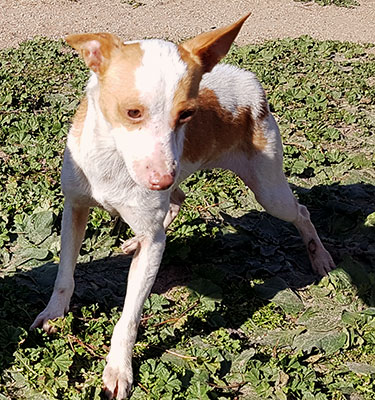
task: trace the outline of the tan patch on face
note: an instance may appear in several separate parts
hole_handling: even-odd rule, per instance
[[[138,43],[133,43],[129,44],[125,44],[117,54],[111,58],[111,62],[103,76],[99,77],[100,87],[100,98],[99,100],[101,109],[107,121],[111,123],[113,127],[125,126],[128,131],[139,129],[147,118],[147,111],[141,103],[138,90],[135,85],[135,71],[142,64],[143,51]],[[140,110],[142,117],[137,119],[130,118],[128,114],[128,110]]]
[[[266,139],[259,124],[254,121],[252,117],[251,110],[247,108],[239,108],[235,115],[221,106],[214,91],[207,89],[203,89],[199,94],[197,101],[198,108],[194,117],[186,126],[184,147],[182,159],[194,163],[200,161],[205,162],[217,159],[229,150],[236,149],[247,154],[257,150],[259,151],[264,149],[267,143]]]
[[[87,113],[88,102],[87,97],[84,97],[81,101],[81,102],[73,118],[72,126],[70,131],[73,136],[77,138],[80,138],[83,129],[84,123]]]
[[[190,53],[181,46],[179,46],[178,50],[182,59],[187,66],[187,72],[179,82],[174,95],[171,116],[171,125],[173,130],[178,122],[179,115],[182,111],[196,108],[196,100],[198,96],[199,86],[203,73],[202,68],[198,62],[192,57]]]

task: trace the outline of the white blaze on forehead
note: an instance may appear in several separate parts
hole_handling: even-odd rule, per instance
[[[135,71],[136,80],[135,85],[140,94],[140,100],[149,110],[151,118],[160,118],[162,113],[166,121],[171,110],[176,89],[179,82],[187,72],[187,66],[181,59],[177,46],[172,43],[160,40],[145,40],[140,42],[141,48],[143,51],[142,65]]]

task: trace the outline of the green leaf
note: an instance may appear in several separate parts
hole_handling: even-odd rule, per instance
[[[16,260],[16,265],[19,265],[26,262],[26,261],[34,259],[37,260],[44,260],[48,258],[49,253],[48,249],[41,248],[35,247],[23,247],[17,254]]]
[[[264,284],[255,286],[254,289],[258,296],[264,299],[270,300],[281,307],[285,312],[293,314],[297,314],[304,309],[303,303],[299,297],[289,288],[288,288],[286,283],[283,279],[276,277],[264,281]]]
[[[169,362],[179,367],[189,368],[190,363],[191,363],[194,358],[189,355],[185,350],[181,349],[168,349],[169,350],[168,352],[164,352],[161,357],[161,360],[165,362]]]
[[[296,350],[300,350],[307,351],[309,354],[313,348],[316,348],[323,351],[328,354],[332,354],[343,348],[345,346],[347,338],[346,333],[338,331],[320,332],[309,330],[294,338],[293,346]]]
[[[67,372],[72,364],[73,362],[71,358],[71,352],[66,352],[61,354],[54,359],[54,363],[61,372]]]
[[[370,214],[366,217],[365,223],[364,221],[364,226],[369,227],[375,227],[375,212],[374,212]]]
[[[287,288],[280,292],[275,295],[272,299],[273,302],[278,305],[287,313],[295,315],[304,310],[304,305],[302,301],[291,289]]]
[[[51,211],[40,211],[42,212],[35,213],[26,219],[25,224],[25,232],[30,241],[31,242],[37,245],[44,241],[49,235],[51,235],[54,222],[54,213]]]
[[[363,314],[366,315],[374,316],[375,318],[375,307],[370,307],[360,312]]]
[[[189,283],[189,287],[195,297],[199,299],[200,302],[204,305],[207,310],[211,311],[215,310],[216,303],[220,303],[222,300],[222,291],[220,287],[209,280],[205,279],[197,279]]]
[[[375,366],[364,363],[354,362],[346,362],[346,365],[350,370],[351,371],[357,374],[364,375],[375,375]]]
[[[245,373],[248,361],[252,358],[253,358],[256,352],[253,348],[250,349],[242,351],[239,355],[235,356],[232,360],[232,365],[230,371],[230,373]]]
[[[341,319],[342,323],[343,323],[350,326],[356,326],[358,323],[363,322],[364,322],[364,316],[359,312],[350,312],[346,310],[344,310],[341,316]]]
[[[300,335],[306,329],[303,327],[299,327],[296,329],[282,329],[272,330],[258,329],[253,332],[249,335],[251,342],[263,345],[272,347],[276,346],[279,348],[292,346],[295,337]]]
[[[330,331],[336,328],[341,325],[340,311],[337,309],[322,306],[321,308],[315,309],[311,308],[307,310],[298,318],[297,323],[305,326],[309,329],[322,332],[326,331]]]
[[[157,313],[161,311],[163,311],[164,307],[169,305],[169,300],[165,298],[165,296],[152,293],[146,300],[144,306],[144,312],[147,313]]]

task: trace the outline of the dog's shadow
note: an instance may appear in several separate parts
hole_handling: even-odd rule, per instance
[[[185,239],[169,239],[161,268],[153,289],[153,293],[166,293],[174,287],[182,285],[199,291],[198,279],[219,283],[223,291],[223,312],[215,311],[207,315],[203,332],[208,333],[222,326],[236,330],[263,304],[267,303],[278,291],[287,288],[300,289],[320,280],[312,273],[306,251],[299,235],[293,226],[270,216],[264,212],[252,211],[239,218],[235,218],[221,213],[221,221],[209,222],[220,224],[219,232],[214,239],[199,234]],[[375,187],[368,184],[354,184],[345,186],[321,186],[310,189],[293,188],[302,203],[308,206],[313,221],[323,242],[335,260],[351,277],[364,303],[375,307],[375,288],[368,284],[375,276],[375,225],[365,223],[367,216],[374,212]],[[40,267],[3,277],[0,282],[1,303],[1,318],[0,345],[2,349],[1,366],[2,371],[10,366],[13,360],[13,354],[35,317],[45,306],[52,291],[57,269],[57,264],[49,263]],[[73,313],[82,306],[98,303],[100,310],[109,311],[114,307],[122,307],[126,288],[126,281],[130,263],[130,256],[114,256],[106,259],[78,265],[75,274],[76,286],[71,305]],[[257,285],[259,301],[255,302],[244,292],[250,281],[256,279],[264,282]],[[202,326],[192,323],[191,335],[202,334]],[[171,348],[179,339],[171,337],[165,345]],[[269,280],[276,278],[280,284],[268,285]],[[341,263],[345,259],[350,259],[354,263]],[[158,356],[154,350],[149,357]],[[360,270],[351,267],[360,265]],[[196,220],[189,223],[196,224]]]

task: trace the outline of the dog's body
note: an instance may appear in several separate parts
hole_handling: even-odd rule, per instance
[[[178,184],[197,169],[218,167],[232,170],[240,176],[253,191],[257,199],[270,214],[293,223],[299,231],[307,248],[314,271],[323,275],[334,267],[332,259],[321,243],[305,207],[298,204],[285,179],[282,169],[282,146],[277,125],[269,110],[263,89],[253,74],[228,65],[215,65],[226,53],[246,18],[230,26],[200,35],[178,46],[168,42],[153,40],[123,43],[111,34],[72,35],[66,41],[79,51],[93,72],[87,87],[86,95],[75,116],[68,138],[62,173],[62,186],[65,198],[62,228],[61,261],[52,297],[46,308],[36,319],[32,327],[40,326],[49,331],[48,320],[62,316],[67,312],[74,287],[73,273],[84,233],[90,207],[98,205],[121,216],[132,228],[137,236],[124,243],[123,250],[127,253],[135,252],[129,273],[128,286],[123,313],[114,330],[103,378],[109,397],[125,398],[129,393],[132,382],[131,355],[143,306],[155,279],[161,260],[165,244],[165,230],[176,215],[184,198]]]

